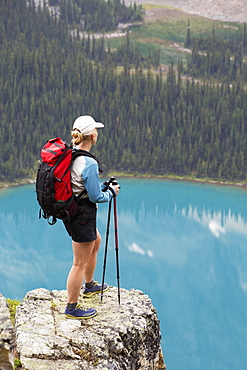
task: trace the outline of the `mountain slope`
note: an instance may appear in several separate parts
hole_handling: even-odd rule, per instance
[[[136,4],[153,4],[163,6],[171,6],[176,7],[188,13],[193,14],[204,16],[208,18],[217,20],[228,21],[247,22],[247,14],[246,10],[247,4],[247,0],[233,0],[231,1],[221,0],[164,0],[135,0]],[[127,5],[133,2],[132,0],[125,0],[125,4]]]

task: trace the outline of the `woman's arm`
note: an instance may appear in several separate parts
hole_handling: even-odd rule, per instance
[[[86,158],[86,165],[83,171],[82,170],[82,175],[84,183],[84,185],[87,191],[89,199],[91,202],[98,203],[108,202],[113,196],[113,194],[111,190],[102,191],[102,185],[100,179],[98,175],[98,165],[96,161],[92,158],[88,157],[84,157]]]

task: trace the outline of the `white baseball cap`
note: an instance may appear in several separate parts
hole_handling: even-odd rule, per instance
[[[83,116],[79,116],[74,122],[73,126],[73,130],[76,129],[77,129],[84,135],[90,134],[95,128],[103,128],[104,126],[104,124],[100,122],[96,122],[91,116],[85,115]]]

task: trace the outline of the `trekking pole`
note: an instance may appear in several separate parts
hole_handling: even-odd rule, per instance
[[[120,306],[120,282],[119,265],[119,261],[118,250],[119,252],[118,245],[118,233],[117,216],[117,210],[116,195],[114,198],[114,218],[115,236],[115,242],[116,260],[116,266],[117,274],[118,292],[118,302]]]
[[[108,242],[109,237],[110,221],[111,211],[112,201],[112,197],[109,203],[108,211],[107,224],[106,233],[105,250],[104,257],[103,270],[102,281],[101,300],[101,304],[103,300],[103,294],[104,284],[106,265],[107,256]],[[115,180],[115,177],[111,177],[109,181],[104,183],[106,186],[107,187],[103,190],[105,191],[109,188],[110,184]]]
[[[101,299],[101,304],[103,300],[103,291],[105,275],[106,265],[107,254],[108,242],[109,234],[110,222],[111,208],[112,202],[112,198],[109,203],[108,212],[107,226],[106,233],[105,251],[104,256],[103,272],[102,281]]]

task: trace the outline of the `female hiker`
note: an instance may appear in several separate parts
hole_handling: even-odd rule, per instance
[[[99,169],[97,161],[95,157],[89,153],[92,145],[96,144],[98,136],[97,128],[104,128],[103,124],[95,121],[91,116],[84,115],[77,118],[73,124],[72,137],[72,143],[75,147],[75,155],[71,171],[71,179],[72,187],[79,209],[75,216],[71,219],[70,223],[64,221],[65,226],[69,234],[72,238],[73,260],[73,264],[68,276],[67,283],[68,303],[65,312],[67,318],[76,319],[85,319],[93,317],[98,313],[95,309],[84,309],[78,305],[78,301],[82,286],[83,281],[85,280],[85,285],[83,293],[83,297],[89,297],[102,291],[102,286],[94,281],[94,273],[97,261],[97,255],[100,247],[101,237],[96,227],[96,203],[108,202],[113,196],[117,196],[119,192],[119,186],[115,185],[105,189],[105,185],[101,183],[98,174]],[[108,285],[104,283],[103,291],[108,290]],[[81,150],[86,152],[81,156]]]

